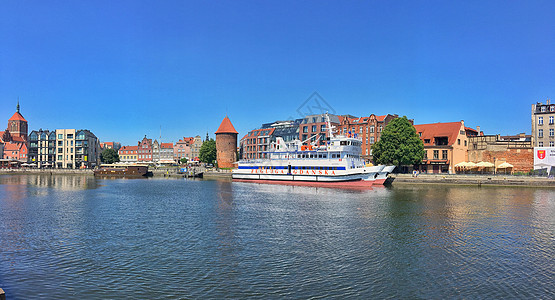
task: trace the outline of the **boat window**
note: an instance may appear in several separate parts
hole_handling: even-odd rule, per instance
[[[340,141],[340,145],[346,145],[347,142],[345,141]]]

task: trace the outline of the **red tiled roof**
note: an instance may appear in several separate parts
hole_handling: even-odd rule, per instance
[[[465,130],[473,131],[477,133],[479,132],[475,129],[469,127],[465,127]]]
[[[452,146],[455,142],[461,128],[461,122],[451,122],[449,123],[440,123],[426,124],[414,125],[416,130],[417,134],[422,133],[420,137],[422,140],[429,139],[432,144],[434,141],[434,137],[448,137],[448,144]]]
[[[15,142],[24,143],[25,141],[22,137],[18,136],[12,136],[12,141]]]
[[[13,116],[9,119],[9,121],[16,120],[23,121],[27,122],[27,120],[25,120],[25,119],[19,112],[15,112]]]
[[[6,143],[4,147],[4,150],[7,151],[17,151],[21,150],[25,145],[26,147],[25,143]]]
[[[382,115],[384,116],[376,116],[376,119],[380,122],[384,121],[387,115]]]
[[[128,150],[138,150],[138,146],[122,146],[119,150],[119,151]]]
[[[236,131],[228,117],[229,116],[225,116],[218,129],[215,133],[215,134],[226,133],[233,133],[238,134],[238,132]]]
[[[160,147],[163,148],[173,148],[173,144],[171,143],[161,143]]]

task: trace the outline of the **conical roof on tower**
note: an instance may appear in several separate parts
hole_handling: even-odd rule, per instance
[[[238,134],[227,115],[226,115],[222,122],[221,123],[218,129],[215,133],[215,134],[226,133],[231,133]]]
[[[9,120],[10,121],[14,120],[23,121],[27,122],[27,121],[20,113],[20,109],[19,100],[16,108],[16,112],[13,115]]]

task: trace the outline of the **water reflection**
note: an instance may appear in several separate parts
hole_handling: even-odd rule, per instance
[[[555,261],[554,229],[555,193],[551,190],[521,188],[422,186],[377,187],[370,190],[347,190],[183,179],[107,180],[75,176],[34,176],[0,177],[0,285],[16,298],[167,298],[344,298],[552,298]]]
[[[83,175],[57,175],[35,174],[31,174],[27,175],[4,175],[0,176],[0,185],[4,185],[13,187],[16,186],[22,186],[29,185],[39,187],[55,188],[61,190],[74,190],[93,189],[98,188],[98,181],[93,176]]]

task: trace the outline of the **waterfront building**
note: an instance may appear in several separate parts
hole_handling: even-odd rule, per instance
[[[8,121],[7,127],[5,131],[0,131],[0,144],[3,144],[2,148],[2,152],[0,152],[0,157],[24,157],[21,155],[25,155],[25,162],[28,158],[27,145],[23,146],[17,144],[21,144],[19,143],[27,144],[28,125],[27,121],[20,112],[19,100],[16,107],[16,111]],[[9,151],[6,149],[10,149],[10,153],[4,153],[3,151]],[[8,144],[16,144],[16,145],[13,145],[8,146]],[[22,152],[25,147],[25,153]],[[15,153],[19,153],[16,155]]]
[[[155,139],[153,143],[152,144],[152,160],[154,163],[158,163],[160,160],[160,146],[159,142]]]
[[[136,163],[138,162],[137,155],[138,150],[138,146],[122,146],[118,151],[120,162],[127,163]]]
[[[191,161],[192,156],[191,147],[194,143],[194,137],[185,137],[174,144],[173,148],[173,152],[174,160],[178,162],[183,158],[185,158],[189,161]]]
[[[97,165],[100,161],[100,143],[97,137],[89,130],[63,129],[56,129],[55,133],[56,139],[56,145],[55,164],[56,168],[67,168],[71,169],[82,168],[91,168]]]
[[[39,168],[47,168],[55,166],[56,157],[56,133],[52,131],[40,129],[38,131],[32,130],[28,137],[29,139],[29,162]]]
[[[191,147],[191,159],[194,160],[199,161],[200,149],[203,143],[202,138],[199,136],[201,135],[198,135],[194,137],[193,142],[190,147]]]
[[[541,102],[537,102],[536,104],[532,104],[532,142],[534,147],[555,147],[555,104],[550,103],[550,99],[546,99],[546,105]]]
[[[159,159],[159,163],[166,164],[170,164],[174,162],[173,155],[173,144],[171,143],[160,143]]]
[[[148,139],[145,134],[145,136],[142,140],[138,142],[138,147],[137,158],[138,162],[142,162],[146,163],[151,162],[153,161],[152,146],[152,139]]]
[[[27,161],[28,157],[28,151],[27,144],[25,143],[8,142],[3,145],[3,159],[12,160],[16,160],[23,163]]]
[[[314,115],[310,115],[305,117],[299,125],[299,133],[298,138],[303,144],[324,145],[326,144],[326,141],[329,136],[329,133],[326,127],[326,114],[318,114]],[[330,124],[336,127],[336,131],[340,123],[339,117],[335,115],[329,114],[328,115],[330,119]]]
[[[242,159],[254,159],[267,157],[266,151],[268,151],[270,144],[276,141],[276,137],[281,137],[286,142],[290,142],[299,138],[299,126],[303,121],[303,119],[295,119],[297,120],[278,121],[262,124],[262,128],[249,131],[239,142],[239,157]]]
[[[372,114],[367,117],[354,117],[349,115],[339,116],[339,125],[337,129],[339,133],[346,135],[350,133],[362,139],[361,156],[366,162],[372,161],[372,151],[371,149],[374,143],[378,142],[382,131],[390,121],[399,117],[395,114],[390,114],[379,116]]]
[[[264,128],[252,130],[245,136],[241,140],[242,151],[243,158],[248,159],[252,159],[267,158],[268,154],[267,152],[270,148],[275,128]]]
[[[513,166],[511,169],[512,172],[527,172],[533,169],[534,159],[534,154],[532,140],[532,135],[521,134],[512,136],[490,135],[468,136],[468,160],[475,163],[483,161],[493,163],[496,169],[505,162]],[[479,131],[479,126],[477,130]]]
[[[237,154],[236,150],[237,146],[237,138],[238,132],[236,131],[227,115],[226,115],[215,134],[216,136],[216,141],[217,163],[219,168],[233,168],[234,164],[237,160]]]
[[[10,132],[12,141],[17,143],[21,142],[25,143],[27,142],[28,128],[28,123],[26,119],[21,115],[19,101],[16,108],[16,112],[13,115],[8,121],[8,125],[7,129]]]
[[[439,123],[414,125],[416,131],[424,145],[425,156],[421,164],[415,167],[422,173],[447,173],[452,174],[456,172],[454,165],[463,162],[468,161],[468,136],[474,136],[478,135],[477,130],[465,127],[463,120],[459,122]]]

